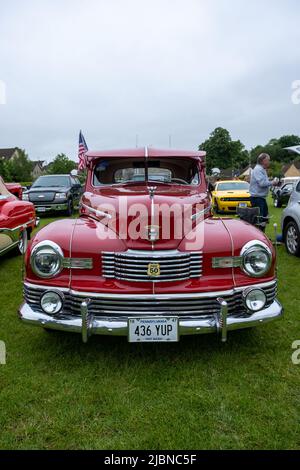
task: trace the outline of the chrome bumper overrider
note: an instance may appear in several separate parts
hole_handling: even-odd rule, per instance
[[[128,335],[128,318],[97,317],[89,313],[89,299],[82,299],[81,308],[80,307],[81,316],[76,316],[68,314],[64,314],[54,317],[33,309],[28,303],[24,302],[20,308],[19,313],[21,320],[28,324],[37,325],[50,329],[81,333],[83,341],[86,342],[91,335],[103,335],[126,336]],[[232,330],[248,328],[279,319],[283,314],[283,309],[279,302],[275,299],[272,304],[257,313],[249,314],[244,313],[239,316],[234,316],[228,315],[228,305],[225,299],[218,298],[218,302],[220,306],[219,312],[197,317],[189,318],[179,318],[179,335],[191,335],[211,333],[219,333],[223,342],[227,341],[227,332]]]

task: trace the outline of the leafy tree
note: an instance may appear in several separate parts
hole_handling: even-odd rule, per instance
[[[49,174],[69,174],[72,170],[77,168],[77,163],[72,160],[68,158],[65,154],[61,153],[61,154],[57,155],[54,160],[49,166],[47,172]]]
[[[26,154],[25,150],[18,149],[18,156],[12,159],[7,162],[7,170],[10,176],[10,180],[18,182],[25,181],[30,181],[31,179],[32,163],[29,159],[28,155]]]
[[[0,175],[3,179],[4,181],[9,182],[11,181],[11,176],[9,171],[8,162],[3,159],[0,158]]]
[[[221,169],[229,168],[230,167],[234,169],[239,169],[247,165],[248,159],[248,153],[240,140],[234,141],[231,138],[229,131],[223,128],[218,127],[211,133],[209,138],[199,146],[199,149],[207,151],[207,169],[208,174],[212,168],[217,167]]]
[[[272,161],[281,163],[282,166],[285,163],[289,162],[293,159],[298,159],[296,158],[292,158],[289,152],[284,148],[292,146],[300,145],[300,137],[295,135],[286,135],[277,139],[275,138],[271,139],[265,146],[259,145],[254,148],[250,151],[251,159],[252,163],[255,163],[260,153],[268,153],[270,156]]]

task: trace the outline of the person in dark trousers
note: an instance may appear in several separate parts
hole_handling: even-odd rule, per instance
[[[251,203],[252,207],[259,207],[261,216],[267,219],[269,212],[268,207],[266,199],[268,195],[270,187],[278,184],[276,180],[270,182],[268,177],[267,170],[270,165],[270,157],[267,153],[263,153],[258,156],[257,164],[251,173],[250,185],[250,189]]]

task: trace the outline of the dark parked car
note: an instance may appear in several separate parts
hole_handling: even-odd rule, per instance
[[[73,214],[74,208],[78,208],[83,189],[77,176],[69,175],[48,175],[46,176],[40,176],[34,183],[29,190],[23,193],[23,199],[32,202],[35,206],[37,213],[54,212],[63,212],[70,216]]]
[[[273,199],[274,203],[274,207],[280,208],[281,207],[288,204],[289,200],[290,197],[294,187],[294,183],[288,183],[278,188],[275,188],[272,194]]]

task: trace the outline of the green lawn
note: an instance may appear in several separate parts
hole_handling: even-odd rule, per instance
[[[300,367],[291,363],[292,343],[300,337],[299,321],[300,315],[300,260],[287,255],[284,248],[279,247],[279,297],[285,308],[285,319],[256,329],[229,333],[229,342],[224,346],[216,336],[185,337],[177,344],[129,345],[124,338],[92,337],[87,345],[82,345],[80,336],[60,333],[47,333],[41,329],[22,325],[15,314],[22,299],[21,259],[10,254],[0,260],[1,309],[0,320],[0,339],[5,341],[7,349],[7,365],[0,365],[0,449],[128,449],[291,449],[300,448],[300,396],[299,389]],[[280,209],[274,210],[274,221],[280,217]]]

